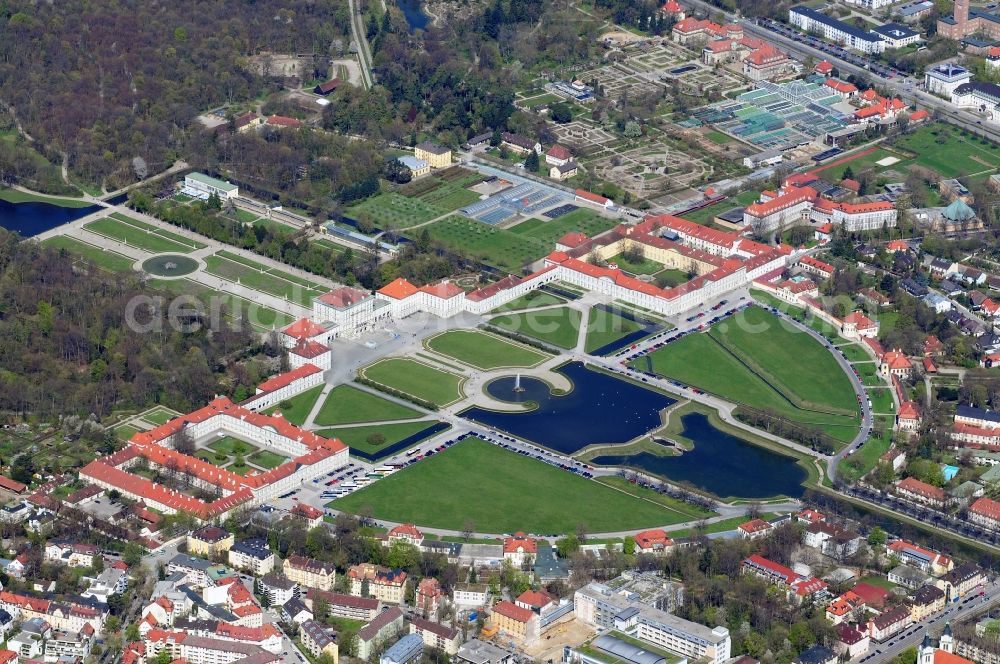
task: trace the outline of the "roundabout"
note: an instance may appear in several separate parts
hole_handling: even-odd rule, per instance
[[[136,268],[158,278],[180,278],[197,271],[201,266],[199,261],[188,256],[177,254],[160,254],[141,261]]]

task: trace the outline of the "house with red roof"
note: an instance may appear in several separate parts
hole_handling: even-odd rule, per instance
[[[814,238],[820,242],[828,242],[832,240],[834,228],[832,223],[827,222],[817,226],[814,230]]]
[[[441,604],[444,595],[440,584],[436,578],[430,577],[426,577],[421,579],[415,591],[414,605],[417,610],[426,615],[435,616]]]
[[[327,370],[331,368],[332,364],[331,352],[329,346],[321,343],[304,339],[299,339],[288,351],[289,365],[292,369],[296,369],[307,364],[311,364],[323,370]]]
[[[944,574],[954,569],[954,563],[951,558],[935,551],[924,548],[903,540],[895,540],[886,546],[887,554],[897,556],[905,563],[936,576]]]
[[[834,275],[835,270],[834,266],[808,255],[804,255],[799,260],[799,266],[803,271],[820,277],[826,279]]]
[[[407,280],[400,276],[376,291],[375,297],[389,305],[391,316],[396,319],[403,318],[417,312],[420,306],[419,289]]]
[[[911,374],[913,370],[913,365],[907,356],[898,349],[888,351],[882,356],[880,366],[880,373],[888,379],[894,376],[902,380],[908,378]]]
[[[294,347],[300,340],[316,342],[325,345],[329,344],[335,333],[331,326],[324,326],[308,318],[300,318],[300,319],[282,329],[282,340],[285,347],[290,348]]]
[[[767,536],[773,530],[774,526],[768,522],[758,518],[746,522],[739,525],[737,530],[742,538],[752,540]]]
[[[559,602],[558,598],[545,591],[541,591],[530,589],[525,591],[515,599],[515,604],[520,607],[530,610],[539,615],[543,615],[549,610],[558,606]]]
[[[423,541],[424,537],[421,531],[411,523],[397,525],[387,532],[386,542],[390,545],[394,542],[398,541],[418,547],[420,546]]]
[[[823,76],[829,76],[832,74],[834,67],[828,60],[823,60],[815,65],[814,69],[815,73],[819,74]]]
[[[300,501],[292,508],[291,513],[294,517],[298,517],[304,520],[308,529],[321,526],[323,523],[324,511]]]
[[[796,603],[800,603],[806,599],[826,590],[828,583],[814,577],[804,577],[788,567],[774,562],[757,554],[753,554],[742,562],[742,570],[743,574],[751,574],[771,584],[784,587],[789,597]]]
[[[912,477],[909,477],[895,482],[895,489],[897,494],[914,501],[931,507],[940,509],[944,507],[946,502],[946,496],[943,489],[934,486]]]
[[[664,555],[670,551],[674,546],[674,542],[663,529],[652,529],[639,532],[634,536],[637,554],[656,555]]]
[[[841,655],[845,655],[850,659],[858,657],[864,654],[869,650],[870,642],[870,638],[866,630],[860,629],[854,625],[842,623],[837,626],[837,642],[835,650]]]
[[[830,88],[841,96],[845,100],[854,97],[858,92],[857,87],[852,84],[833,78],[829,78],[824,81],[824,85]]]
[[[529,609],[524,608],[506,600],[502,600],[492,607],[489,617],[490,624],[502,635],[525,644],[534,644],[538,639],[540,631],[539,625],[540,621],[539,616]]]
[[[515,568],[520,568],[534,559],[538,552],[538,545],[536,540],[526,535],[524,532],[518,531],[511,536],[504,539],[503,546],[503,554],[504,560],[509,560]]]
[[[357,288],[342,286],[314,298],[312,304],[312,318],[320,323],[333,324],[336,337],[352,337],[362,332],[373,329],[377,323],[388,318],[390,313],[389,309],[380,303],[371,293]]]
[[[675,0],[669,0],[662,6],[660,11],[672,17],[677,21],[683,20],[685,17],[685,11],[682,5]]]
[[[590,238],[584,233],[577,231],[571,231],[562,236],[556,241],[555,250],[566,252],[577,248],[589,242]]]
[[[878,335],[879,329],[879,323],[870,319],[859,310],[849,313],[841,322],[841,333],[845,338],[857,340],[865,338],[875,339]]]
[[[302,126],[302,122],[297,119],[285,116],[277,115],[272,115],[267,118],[266,124],[271,127],[279,128],[297,128]]]
[[[614,202],[609,198],[592,193],[582,189],[575,189],[575,202],[590,205],[609,210],[615,207]]]
[[[559,144],[555,144],[545,152],[545,163],[551,166],[562,166],[572,161],[573,156],[569,149]]]
[[[897,239],[889,242],[886,246],[886,252],[892,254],[900,252],[907,252],[911,249],[905,240]]]
[[[752,81],[773,80],[794,71],[794,63],[787,53],[770,43],[766,43],[754,49],[743,60],[743,74]]]
[[[969,508],[969,520],[989,530],[1000,530],[1000,502],[987,497],[981,497],[974,502]]]

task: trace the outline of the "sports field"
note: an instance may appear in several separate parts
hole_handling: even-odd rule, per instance
[[[84,228],[89,231],[124,243],[152,253],[189,253],[196,248],[188,244],[184,244],[117,219],[107,217],[84,224]]]
[[[483,222],[453,215],[420,228],[426,230],[432,240],[455,252],[461,253],[511,272],[519,274],[523,266],[538,259],[552,251],[552,247],[545,242],[529,236],[519,235],[510,231],[491,226]]]
[[[416,418],[421,416],[420,412],[349,385],[345,384],[336,387],[329,393],[313,421],[317,426],[326,426]]]
[[[265,411],[268,414],[272,414],[277,411],[281,413],[284,418],[293,424],[300,426],[304,423],[320,395],[325,386],[321,384],[313,387],[287,400],[290,405],[288,407],[276,406]]]
[[[589,353],[608,344],[640,330],[641,326],[637,323],[610,312],[602,307],[591,307],[586,334],[585,351]]]
[[[856,413],[857,405],[848,380],[832,357],[821,357],[827,351],[814,340],[802,333],[802,340],[789,341],[785,335],[768,331],[755,335],[760,338],[747,342],[739,357],[711,334],[691,334],[648,355],[652,372],[711,392],[731,401],[776,412],[799,424],[817,427],[836,439],[845,442],[851,440],[859,428],[859,417],[837,414],[846,404]],[[640,358],[632,364],[641,370],[648,370],[647,358]],[[745,334],[730,332],[722,338],[745,340]],[[807,409],[806,405],[825,409],[823,411]],[[747,360],[753,363],[754,369],[747,365]],[[803,399],[811,399],[813,403],[804,403]],[[795,404],[788,397],[797,398]]]
[[[363,377],[382,385],[440,406],[451,404],[463,397],[461,385],[464,380],[461,376],[434,368],[428,365],[409,358],[388,358],[365,367],[359,372]]]
[[[503,315],[492,318],[489,322],[498,327],[528,337],[534,338],[561,348],[568,349],[574,348],[577,342],[581,320],[581,315],[579,311],[568,307],[561,307],[552,309],[515,314]]]
[[[135,261],[128,257],[64,235],[50,237],[42,242],[43,246],[64,250],[68,252],[82,257],[100,268],[115,272],[126,272],[131,270]]]
[[[426,346],[431,350],[461,362],[483,370],[489,370],[507,367],[534,367],[549,357],[547,354],[495,335],[475,330],[452,330],[435,336],[426,341]]]
[[[370,507],[375,518],[441,528],[460,529],[470,520],[478,532],[517,532],[572,533],[582,524],[590,534],[684,522],[691,518],[651,501],[647,501],[476,439],[470,438],[446,450],[332,503],[334,509],[355,513]]]

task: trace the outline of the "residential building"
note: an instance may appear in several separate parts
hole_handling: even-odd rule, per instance
[[[274,569],[275,555],[270,549],[266,540],[258,538],[241,541],[233,545],[228,551],[228,561],[231,566],[242,571],[249,571],[255,576],[262,576],[268,574]]]
[[[572,161],[572,154],[568,149],[560,145],[556,144],[546,151],[545,158],[545,164],[552,166],[561,166]]]
[[[329,591],[333,588],[336,574],[335,567],[332,563],[328,563],[301,556],[291,556],[283,562],[283,572],[286,577],[301,586]]]
[[[774,526],[768,522],[758,518],[759,519],[753,519],[747,522],[740,524],[737,529],[742,538],[751,540],[766,537],[773,530]]]
[[[314,620],[306,620],[299,627],[299,639],[307,651],[315,657],[319,657],[324,654],[328,655],[332,658],[333,664],[339,664],[339,651],[335,633],[327,627]]]
[[[203,636],[192,635],[184,632],[155,629],[149,631],[144,639],[148,658],[154,658],[162,651],[166,651],[171,660],[182,659],[188,664],[230,664],[242,660],[242,664],[270,664],[282,661],[281,656],[269,652],[254,644]]]
[[[908,378],[913,370],[913,366],[908,357],[898,349],[888,351],[882,356],[880,364],[880,372],[884,377],[889,378],[894,376],[902,380]]]
[[[473,639],[461,645],[457,659],[465,664],[513,664],[516,660],[514,653],[500,648],[490,643],[476,639]]]
[[[214,565],[209,561],[179,553],[167,562],[166,570],[169,575],[178,572],[184,575],[185,582],[195,587],[200,588],[208,586],[209,582],[208,571]]]
[[[446,168],[451,165],[452,155],[452,151],[448,148],[429,141],[425,141],[416,145],[414,149],[414,157],[427,163],[433,169],[437,169]]]
[[[275,607],[282,606],[298,594],[298,584],[297,584],[281,574],[271,573],[257,579],[257,583],[258,589],[262,595],[266,596],[270,605]]]
[[[986,497],[982,497],[975,501],[969,508],[969,520],[974,523],[990,530],[1000,530],[1000,502]]]
[[[899,23],[890,23],[871,29],[872,33],[881,37],[886,42],[886,48],[901,48],[921,41],[921,37],[919,33]]]
[[[100,555],[97,547],[91,544],[70,542],[63,540],[53,540],[46,543],[44,554],[44,560],[57,563],[64,564],[70,567],[92,567],[96,556]]]
[[[421,637],[422,643],[429,648],[435,648],[444,652],[450,656],[454,656],[458,653],[461,640],[461,634],[457,629],[429,620],[415,617],[410,620],[410,633]]]
[[[539,617],[531,610],[522,608],[507,600],[502,600],[492,607],[489,619],[492,625],[503,634],[510,638],[529,644],[535,643],[539,636]]]
[[[405,155],[395,158],[399,163],[411,171],[411,177],[415,179],[427,175],[431,172],[431,166],[427,161],[410,155]]]
[[[912,596],[910,605],[911,609],[911,621],[915,623],[923,620],[927,617],[943,609],[945,605],[945,592],[936,586],[932,585],[924,585],[917,590]]]
[[[391,543],[399,541],[412,545],[419,548],[422,543],[424,538],[422,532],[412,524],[402,524],[392,528],[387,534],[387,543]]]
[[[880,53],[885,50],[886,44],[882,37],[826,15],[807,6],[794,6],[789,9],[789,23],[807,32],[815,31],[822,34],[824,38],[864,53]]]
[[[912,623],[910,609],[905,605],[898,605],[871,619],[868,623],[868,632],[872,640],[880,642],[884,642],[907,627]]]
[[[923,586],[932,579],[929,575],[917,568],[909,565],[901,564],[890,570],[887,576],[889,582],[912,590],[916,590]]]
[[[573,161],[570,161],[563,164],[551,166],[549,170],[549,177],[552,179],[562,181],[576,176],[579,172],[579,166],[577,162]]]
[[[188,554],[212,558],[228,551],[235,541],[234,534],[214,525],[206,525],[188,534],[186,542]]]
[[[305,594],[305,604],[311,609],[313,605],[313,601],[318,598],[326,602],[328,614],[332,616],[370,622],[378,615],[382,607],[379,599],[360,597],[323,591],[311,587]]]
[[[404,629],[404,614],[398,607],[392,607],[384,610],[370,622],[359,630],[356,639],[355,647],[356,657],[367,662],[371,657],[373,651],[397,636]]]
[[[854,311],[846,316],[841,323],[841,331],[842,335],[849,339],[877,338],[879,331],[879,323],[870,319],[859,311]]]
[[[785,566],[778,564],[759,555],[755,554],[742,561],[742,572],[752,574],[772,584],[783,586],[791,600],[799,604],[805,599],[825,591],[828,585],[827,583],[814,577],[806,577]]]
[[[937,552],[917,546],[903,540],[895,540],[887,546],[887,554],[899,556],[903,562],[935,576],[942,575],[954,569],[954,563],[951,558]]]
[[[414,603],[414,608],[425,615],[432,616],[436,614],[443,601],[443,592],[439,583],[436,578],[430,577],[424,577],[419,583],[415,592]]]
[[[944,507],[946,500],[946,496],[942,488],[931,485],[912,477],[897,481],[895,485],[896,493],[911,500],[939,509]]]
[[[350,567],[347,573],[351,581],[351,594],[357,596],[363,596],[366,584],[369,596],[388,604],[401,604],[404,599],[404,593],[407,574],[401,570],[392,570],[368,563],[363,563]]]
[[[112,567],[106,567],[95,577],[85,577],[82,579],[90,584],[81,594],[84,598],[92,598],[106,604],[112,595],[124,593],[127,587],[128,579],[126,571]]]
[[[988,582],[985,573],[976,563],[968,562],[955,568],[935,581],[935,585],[944,591],[946,602],[951,602],[958,598],[963,598],[968,594],[978,590]]]
[[[516,154],[526,154],[533,151],[540,155],[542,146],[538,142],[520,135],[504,131],[501,135],[501,146],[505,147]]]
[[[538,552],[538,548],[536,540],[525,535],[525,533],[519,531],[512,536],[505,538],[503,545],[503,555],[505,560],[510,560],[512,565],[516,568],[520,568],[525,565],[529,565]]]
[[[837,626],[837,645],[836,649],[839,654],[845,655],[850,659],[860,656],[868,651],[870,643],[870,638],[867,632],[847,623],[842,623]]]
[[[489,595],[489,586],[485,584],[459,583],[454,586],[452,599],[453,603],[460,608],[474,607],[486,607]]]
[[[423,652],[424,643],[418,634],[407,634],[386,650],[380,657],[379,664],[406,664],[419,658]]]
[[[640,554],[655,555],[664,555],[670,551],[674,545],[674,541],[661,529],[652,529],[639,532],[635,535],[636,553]]]

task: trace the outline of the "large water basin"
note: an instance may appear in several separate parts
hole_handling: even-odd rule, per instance
[[[18,233],[23,237],[33,237],[39,234],[98,211],[101,207],[96,205],[76,208],[64,207],[43,202],[30,202],[12,203],[0,199],[0,227]]]

